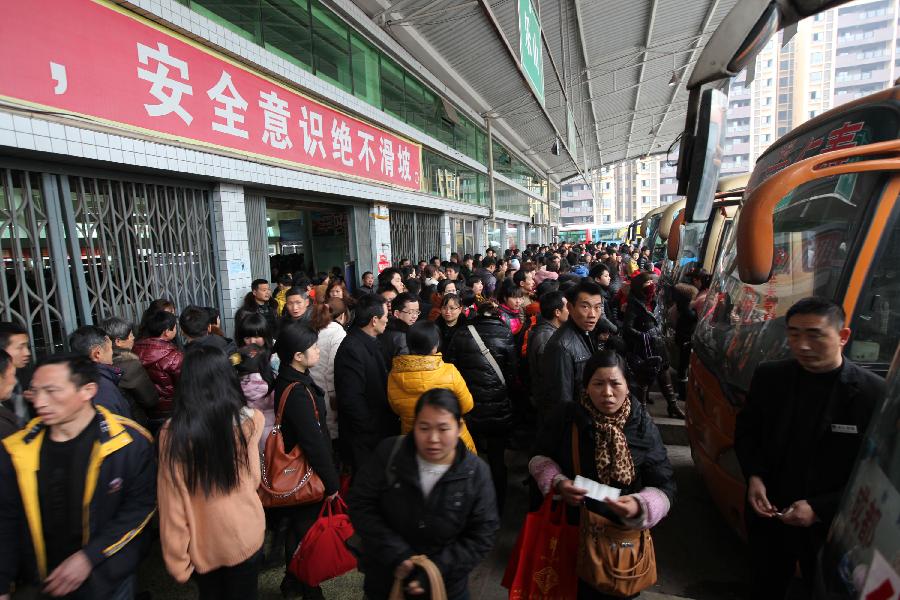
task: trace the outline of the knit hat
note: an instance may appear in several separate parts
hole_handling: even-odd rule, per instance
[[[509,261],[509,269],[514,270],[519,270],[520,268],[520,263],[518,259],[514,258]]]

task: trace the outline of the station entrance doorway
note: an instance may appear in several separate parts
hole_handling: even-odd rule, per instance
[[[348,282],[356,282],[350,245],[351,206],[304,200],[300,201],[267,197],[265,201],[265,222],[267,255],[270,259],[273,274],[303,271],[311,276],[319,272],[329,272],[337,267]]]

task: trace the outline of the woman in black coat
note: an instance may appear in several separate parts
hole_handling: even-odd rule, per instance
[[[570,505],[569,518],[573,524],[579,521],[578,508],[583,505],[589,510],[630,529],[650,529],[669,513],[675,494],[673,471],[659,432],[643,405],[629,394],[624,363],[619,355],[611,351],[602,351],[593,355],[585,365],[583,380],[585,392],[578,401],[559,405],[549,415],[538,437],[534,455],[529,463],[529,470],[543,496],[556,491]],[[586,497],[587,491],[576,487],[573,481],[577,475],[620,489],[622,495],[616,500],[599,501]],[[579,581],[579,600],[611,598]],[[573,423],[577,431],[580,472],[575,472],[572,448]]]
[[[684,414],[678,406],[669,368],[670,364],[668,354],[659,322],[654,312],[656,306],[654,277],[648,273],[642,273],[633,279],[622,327],[623,335],[627,348],[627,360],[634,377],[638,396],[642,404],[646,405],[649,397],[649,389],[655,379],[666,401],[668,417],[684,419]]]
[[[479,455],[486,458],[490,467],[501,513],[504,505],[507,476],[505,461],[506,440],[512,423],[512,411],[509,388],[514,382],[517,366],[517,355],[514,339],[509,327],[500,320],[497,305],[484,302],[479,308],[479,315],[457,330],[444,353],[446,361],[455,365],[462,375],[474,399],[474,409],[466,415],[466,423],[475,442]],[[500,369],[499,374],[479,347],[469,327],[472,327]]]
[[[369,600],[386,600],[395,577],[402,579],[411,598],[428,587],[424,572],[410,561],[411,556],[425,554],[441,571],[449,600],[468,599],[468,575],[491,549],[500,523],[488,470],[484,463],[468,451],[460,439],[461,414],[458,400],[451,390],[433,389],[422,395],[415,406],[416,419],[412,433],[383,441],[366,467],[356,474],[348,499],[350,516],[362,543],[359,568],[365,574],[364,591]]]
[[[333,460],[332,445],[326,422],[327,409],[323,392],[313,381],[308,369],[318,362],[317,334],[305,324],[291,323],[282,328],[275,346],[280,362],[279,374],[274,385],[276,415],[280,407],[282,397],[289,386],[294,385],[286,397],[281,429],[286,453],[296,446],[300,447],[313,470],[322,479],[327,499],[336,496],[339,489],[339,476]],[[305,598],[322,598],[321,588],[312,588],[300,583],[286,570],[299,543],[317,518],[323,503],[319,502],[313,504],[277,509],[270,515],[288,519],[288,526],[285,541],[285,576],[281,585],[281,592],[286,596],[299,592]]]
[[[439,329],[441,336],[441,345],[440,350],[445,354],[455,333],[466,326],[466,319],[463,313],[463,309],[460,296],[456,294],[445,294],[442,299],[440,310],[440,315],[435,321]]]

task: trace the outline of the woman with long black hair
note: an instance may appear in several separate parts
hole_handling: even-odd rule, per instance
[[[307,324],[289,323],[281,329],[274,349],[280,358],[279,374],[275,384],[275,409],[277,414],[282,401],[286,402],[281,427],[285,452],[291,452],[295,446],[299,446],[311,467],[324,484],[325,496],[330,498],[336,495],[339,489],[339,476],[332,457],[332,445],[326,422],[327,416],[327,406],[324,392],[313,380],[309,369],[319,362],[318,336]],[[285,540],[285,576],[281,584],[282,594],[286,597],[301,595],[306,600],[323,597],[321,588],[307,586],[294,578],[287,569],[296,547],[318,517],[322,503],[316,503],[281,509],[283,516],[288,519],[288,528]]]
[[[201,599],[255,599],[265,525],[263,509],[257,491],[260,481],[259,441],[264,423],[262,413],[246,406],[236,374],[225,354],[217,348],[199,345],[185,352],[182,375],[176,391],[172,416],[159,431],[160,461],[157,480],[162,549],[167,570],[178,582],[185,583],[195,571]]]

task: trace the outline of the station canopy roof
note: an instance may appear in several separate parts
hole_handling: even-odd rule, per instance
[[[543,104],[520,61],[520,8],[528,13],[528,0],[353,0],[356,6],[373,19],[417,61],[428,68],[458,98],[492,120],[492,127],[541,171],[557,182],[571,179],[597,167],[629,159],[666,152],[683,128],[687,96],[684,85],[705,43],[737,0],[531,0],[533,10],[539,14],[543,53]],[[570,111],[577,132],[573,149],[566,129]]]

